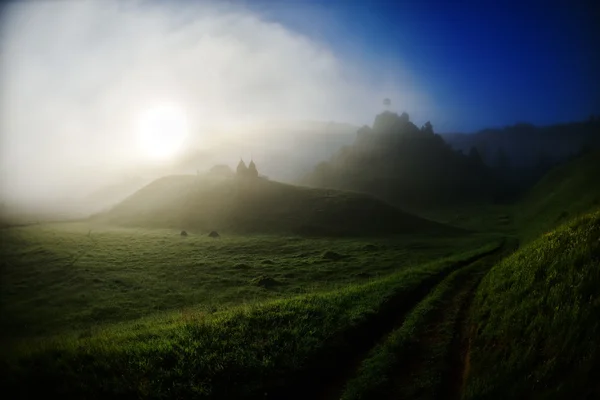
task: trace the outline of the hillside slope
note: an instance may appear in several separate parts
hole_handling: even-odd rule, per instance
[[[495,177],[491,170],[483,164],[476,154],[468,156],[452,150],[439,135],[435,134],[431,124],[427,123],[420,129],[411,122],[407,113],[400,115],[387,111],[376,116],[372,127],[365,126],[359,130],[353,144],[342,148],[327,162],[320,164],[301,181],[309,186],[353,190],[371,194],[404,208],[422,209],[476,202],[481,200],[487,201],[500,192],[501,184]]]
[[[583,212],[587,212],[600,206],[600,152],[592,152],[552,170],[535,185],[518,205],[516,215],[516,221],[522,232],[523,239],[530,240]]]
[[[471,341],[466,399],[527,398],[561,399],[566,398],[590,399],[600,397],[600,388],[597,378],[600,373],[600,347],[598,343],[600,306],[600,211],[577,219],[539,238],[496,265],[483,279],[474,300],[472,330],[474,336]]]
[[[441,133],[444,140],[457,150],[461,150],[466,153],[474,147],[478,150],[483,160],[487,165],[497,167],[500,160],[499,156],[504,155],[509,165],[516,168],[525,167],[535,167],[546,162],[554,163],[568,158],[577,154],[584,148],[600,149],[600,120],[594,119],[585,121],[551,125],[547,126],[537,126],[527,123],[519,123],[501,128],[485,129],[475,133]]]
[[[113,224],[144,227],[181,229],[203,231],[214,230],[243,233],[286,233],[328,235],[347,235],[431,232],[453,232],[457,229],[432,222],[401,211],[386,203],[364,194],[323,189],[312,189],[259,179],[220,179],[197,176],[169,176],[157,180],[143,188],[98,218]]]

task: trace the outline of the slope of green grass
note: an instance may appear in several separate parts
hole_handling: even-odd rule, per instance
[[[98,218],[114,224],[142,227],[213,230],[243,233],[280,233],[327,236],[360,235],[383,235],[392,233],[441,232],[450,233],[458,230],[401,211],[382,201],[364,194],[323,189],[314,189],[289,185],[260,179],[222,179],[198,176],[168,176],[155,181],[137,192]]]
[[[434,209],[407,208],[406,211],[430,220],[472,231],[487,232],[498,232],[519,237],[522,242],[526,243],[581,214],[600,207],[600,152],[593,152],[556,167],[550,171],[519,200],[511,204],[495,204],[485,203],[442,206]]]
[[[515,207],[511,204],[497,204],[482,203],[457,206],[451,206],[434,209],[423,210],[413,209],[406,210],[430,220],[439,222],[443,224],[458,227],[469,231],[482,232],[497,232],[509,236],[516,236],[518,232],[515,225],[514,216],[514,211]]]
[[[473,251],[403,271],[363,285],[353,285],[331,292],[297,297],[235,308],[211,314],[192,313],[184,317],[178,315],[109,327],[84,338],[62,336],[49,341],[12,347],[2,358],[2,388],[19,397],[33,398],[57,394],[71,398],[181,398],[202,397],[219,398],[264,397],[267,392],[294,395],[294,390],[306,385],[307,373],[317,376],[337,367],[336,362],[375,328],[377,319],[386,307],[391,313],[404,303],[410,304],[418,293],[434,284],[462,264],[498,247],[495,243]]]
[[[532,242],[498,264],[486,275],[478,289],[473,306],[473,335],[470,354],[470,370],[466,395],[467,399],[532,398],[558,399],[567,398],[598,398],[600,391],[598,380],[600,373],[600,257],[600,212],[595,212],[568,223]]]
[[[600,152],[593,152],[554,169],[541,179],[515,207],[516,222],[522,238],[526,241],[531,241],[540,235],[573,218],[592,209],[600,207]]]
[[[92,330],[95,325],[137,318],[157,312],[186,309],[210,312],[225,306],[333,289],[352,283],[361,283],[446,256],[478,247],[490,241],[491,237],[486,235],[440,236],[411,235],[368,239],[346,238],[326,239],[285,236],[224,236],[215,240],[193,230],[184,238],[176,230],[151,230],[109,227],[87,223],[56,223],[0,230],[0,320],[3,338],[42,335],[70,329]]]
[[[455,337],[458,317],[464,303],[482,275],[504,253],[499,253],[476,262],[449,275],[422,301],[406,317],[399,328],[390,333],[380,344],[373,348],[368,356],[363,360],[356,374],[347,384],[341,399],[363,399],[398,398],[423,399],[446,398],[451,395],[446,390],[444,378],[454,366],[449,366],[450,352]]]

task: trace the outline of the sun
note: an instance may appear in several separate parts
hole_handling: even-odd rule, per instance
[[[165,103],[153,107],[146,110],[139,114],[136,127],[138,138],[138,143],[145,156],[157,159],[167,159],[174,156],[181,149],[188,134],[188,124],[186,116],[182,109],[172,104]]]

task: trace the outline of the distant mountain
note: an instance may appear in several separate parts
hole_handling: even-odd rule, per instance
[[[453,133],[440,134],[454,149],[467,153],[475,147],[485,164],[503,173],[505,178],[515,181],[522,181],[525,185],[533,183],[555,165],[586,151],[600,148],[600,119],[592,117],[588,121],[539,127],[526,123],[520,123],[500,129],[486,129],[473,134]]]
[[[366,126],[358,130],[353,145],[343,147],[328,161],[320,164],[301,181],[311,186],[353,190],[371,194],[403,207],[416,208],[461,202],[475,201],[492,198],[500,188],[500,184],[490,169],[484,164],[476,153],[467,156],[451,149],[440,136],[434,133],[432,125],[428,122],[420,129],[413,124],[406,113],[400,115],[387,111],[376,116],[373,127]]]
[[[209,176],[189,176],[182,175],[161,178],[144,187],[108,211],[96,216],[98,220],[118,225],[141,227],[183,229],[204,234],[211,231],[242,233],[277,233],[342,236],[347,235],[374,235],[395,233],[438,232],[455,232],[457,229],[420,218],[397,209],[386,203],[364,194],[321,189],[313,189],[289,185],[258,178],[216,178]]]

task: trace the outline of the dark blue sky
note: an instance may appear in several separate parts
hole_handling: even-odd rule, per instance
[[[433,105],[427,112],[432,116],[418,115],[431,120],[438,132],[457,131],[474,131],[487,127],[497,127],[524,121],[542,125],[586,119],[592,113],[600,114],[600,19],[597,6],[591,1],[518,1],[513,2],[479,1],[460,2],[440,1],[372,1],[332,0],[276,1],[247,1],[249,7],[297,32],[323,43],[344,60],[366,66],[374,81],[382,74],[401,74],[402,67],[409,71],[410,83],[405,77],[398,79],[425,94]]]

